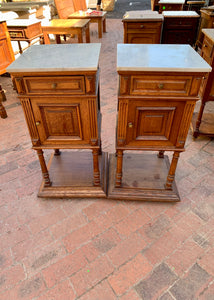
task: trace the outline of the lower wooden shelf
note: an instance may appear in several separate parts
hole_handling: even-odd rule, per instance
[[[168,156],[164,155],[164,158],[158,158],[156,154],[137,154],[128,152],[124,153],[123,164],[123,170],[122,187],[115,187],[116,158],[114,154],[111,154],[109,160],[109,177],[108,198],[112,199],[123,200],[133,200],[156,201],[176,202],[180,200],[175,181],[173,183],[172,190],[166,190],[165,187],[166,180],[170,164],[169,161]]]
[[[199,113],[194,113],[193,116],[191,124],[191,130],[193,131],[193,135],[196,139],[198,137],[196,136],[202,135],[212,137],[214,137],[214,114],[212,113],[204,113],[202,117],[201,122],[199,129],[199,131],[196,131],[196,125],[198,114]]]
[[[107,183],[107,176],[108,154],[103,152],[99,157],[100,179],[101,183],[100,186],[93,186],[93,157],[92,152],[84,152],[86,151],[71,152],[73,151],[65,152],[62,151],[59,156],[55,156],[52,153],[50,160],[48,164],[49,175],[52,185],[48,187],[45,187],[43,182],[40,187],[38,195],[39,197],[52,198],[102,198],[106,197]]]

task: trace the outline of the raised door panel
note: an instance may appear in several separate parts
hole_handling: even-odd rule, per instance
[[[159,100],[153,101],[155,100],[146,101],[148,100],[130,100],[128,106],[127,124],[125,124],[126,128],[126,145],[129,147],[140,146],[167,146],[171,147],[176,145],[180,126],[185,106],[185,102]],[[118,122],[122,122],[119,119]]]
[[[32,106],[34,114],[35,120],[39,135],[41,144],[46,146],[61,145],[86,145],[90,144],[90,124],[88,108],[87,102],[82,99],[65,98],[57,99],[43,98],[41,99],[31,99]],[[94,127],[97,128],[97,120],[93,119]]]
[[[157,35],[157,33],[128,33],[128,43],[133,44],[151,44],[160,43],[160,36]]]

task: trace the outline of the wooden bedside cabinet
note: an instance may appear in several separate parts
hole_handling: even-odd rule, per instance
[[[165,11],[163,12],[164,20],[162,34],[162,43],[165,44],[189,44],[192,46],[195,44],[196,40],[196,36],[198,27],[199,17],[200,17],[196,12],[192,11]]]
[[[19,95],[31,137],[33,147],[37,152],[39,159],[43,176],[43,182],[40,188],[38,196],[43,197],[105,197],[106,181],[105,175],[107,160],[107,156],[104,152],[101,156],[101,142],[100,138],[101,124],[101,119],[99,97],[99,69],[98,64],[101,44],[82,44],[50,45],[32,46],[13,63],[7,68],[13,77],[14,83]],[[55,155],[52,155],[47,168],[43,153],[43,149],[55,149]],[[64,151],[60,152],[59,149],[78,149],[78,151]],[[81,151],[89,149],[89,152]]]
[[[147,43],[150,44],[156,44],[160,43],[161,33],[163,20],[163,16],[153,11],[128,11],[124,16],[122,22],[123,22],[124,32],[124,43],[143,44]]]
[[[159,13],[162,13],[164,11],[179,11],[183,10],[183,6],[185,2],[185,0],[161,0],[158,2],[159,6]]]
[[[7,28],[6,21],[0,21],[0,75],[6,73],[6,69],[15,59],[11,43],[9,34]],[[2,118],[6,118],[7,116],[6,110],[5,109],[2,103],[2,101],[6,100],[4,92],[2,89],[1,84],[0,87],[0,117]]]
[[[114,199],[125,199],[159,201],[180,201],[174,180],[176,168],[180,153],[184,151],[184,147],[195,104],[199,99],[198,94],[202,79],[212,68],[188,45],[130,45],[119,44],[117,51],[117,68],[119,79],[118,112],[116,147],[117,158],[111,154],[109,168],[109,188],[108,197]],[[158,158],[152,153],[146,155],[135,153],[143,150],[148,151],[158,151]],[[164,155],[164,151],[173,151],[173,157],[170,165],[167,155]]]
[[[197,47],[201,48],[202,46],[204,35],[202,31],[205,28],[213,28],[214,26],[214,6],[211,6],[204,8],[200,10],[201,15],[199,27],[197,39],[196,44]]]
[[[192,122],[193,128],[193,135],[196,139],[200,135],[204,135],[214,137],[214,118],[213,113],[204,112],[205,107],[206,103],[210,101],[214,101],[214,29],[202,29],[203,35],[204,33],[204,38],[201,50],[201,55],[206,62],[212,67],[212,70],[206,78],[203,83],[200,89],[200,93],[201,103],[200,108],[198,113],[194,113]]]

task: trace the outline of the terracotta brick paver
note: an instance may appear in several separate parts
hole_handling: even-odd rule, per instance
[[[182,201],[176,204],[88,199],[40,199],[36,197],[41,180],[41,172],[36,154],[31,148],[31,143],[24,115],[10,78],[1,75],[0,83],[6,91],[7,100],[4,104],[8,114],[8,119],[0,119],[0,256],[0,300],[7,300],[159,300],[214,300],[214,144],[213,140],[206,137],[193,140],[190,129],[186,144],[186,151],[181,155],[176,174],[176,180]],[[91,42],[102,42],[100,61],[100,76],[102,123],[102,149],[110,153],[115,153],[115,133],[117,96],[116,45],[123,42],[123,29],[121,20],[116,11],[107,18],[107,31],[101,40],[97,38],[97,24],[91,24]],[[137,1],[130,4],[126,1],[126,6],[132,10],[140,6]],[[70,43],[77,43],[77,38],[66,41]],[[46,160],[51,155],[49,149],[45,154]],[[120,0],[117,6],[122,7],[125,0]],[[148,1],[142,9],[149,9]],[[214,107],[209,103],[209,109],[214,112]],[[197,102],[196,110],[200,107]]]

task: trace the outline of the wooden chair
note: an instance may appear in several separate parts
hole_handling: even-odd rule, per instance
[[[67,19],[69,15],[75,12],[76,11],[82,10],[86,10],[87,8],[86,1],[84,0],[55,0],[55,4],[58,14],[58,15],[60,19]]]

